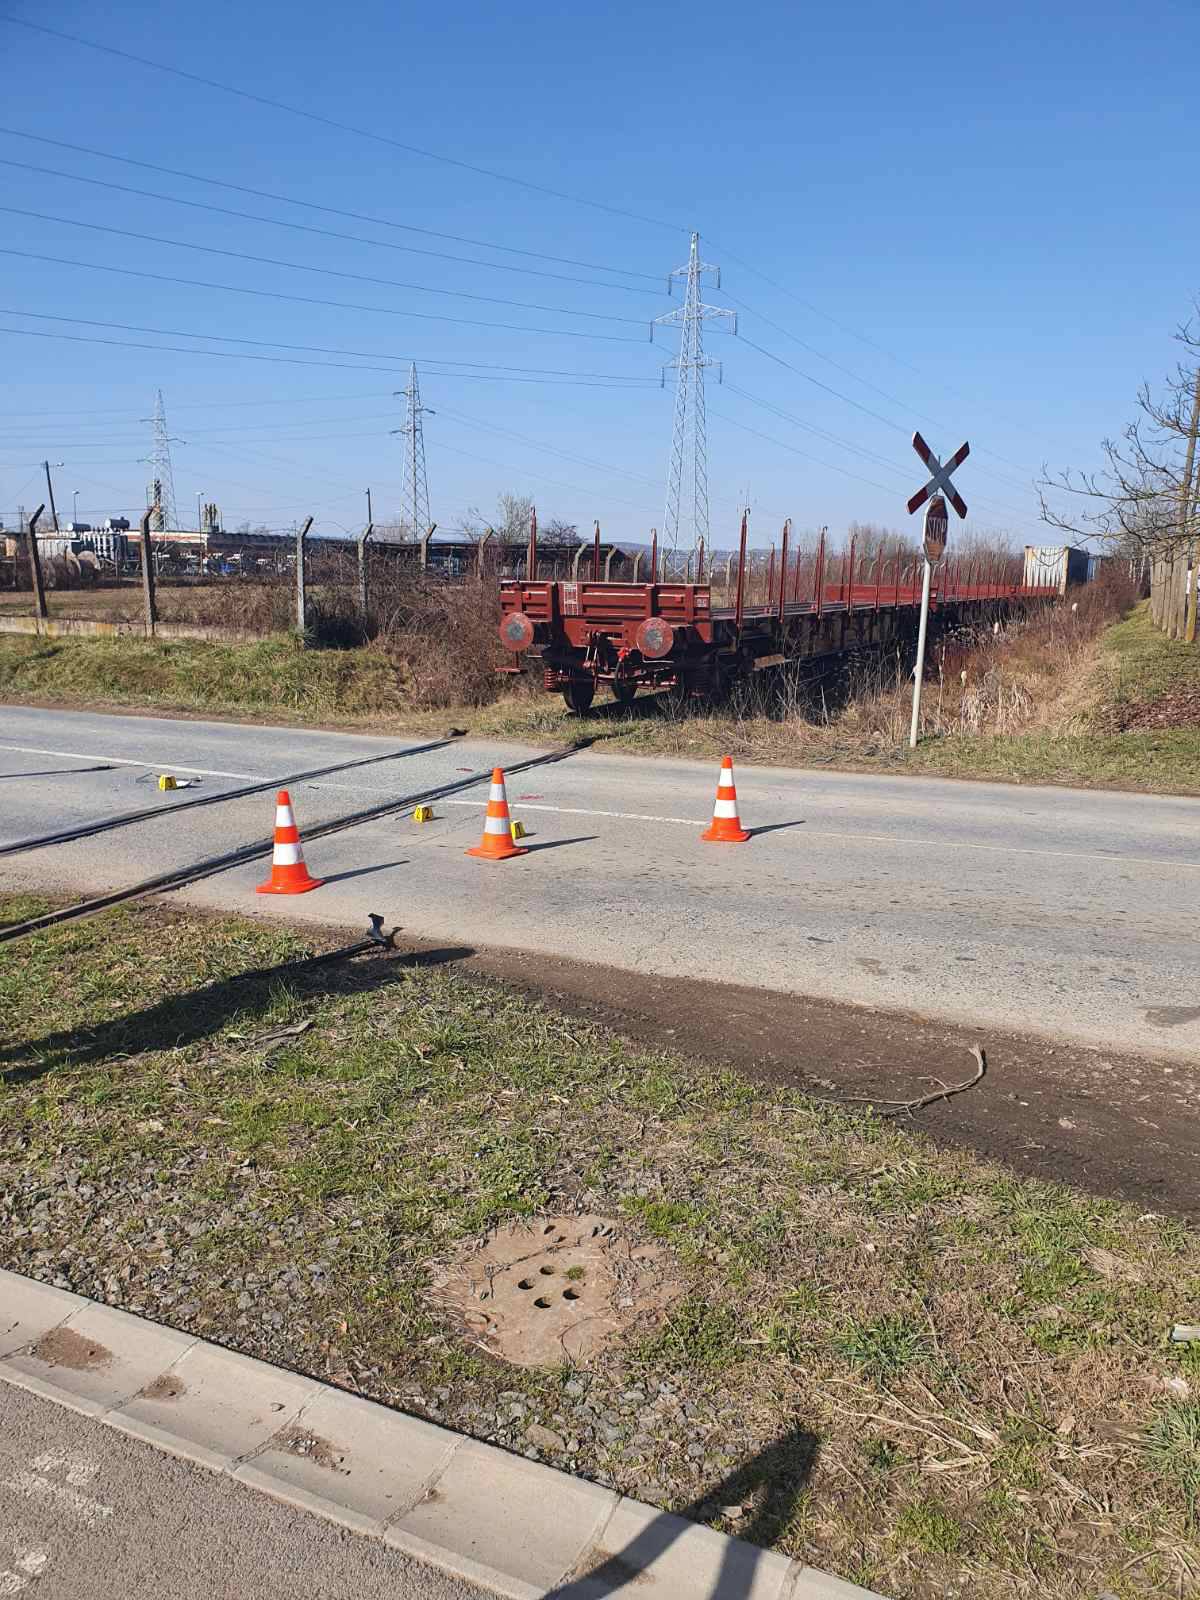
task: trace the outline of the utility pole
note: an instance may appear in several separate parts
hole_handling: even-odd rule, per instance
[[[45,506],[39,505],[29,520],[26,534],[30,559],[31,577],[34,591],[36,615],[40,622],[46,622],[48,615],[38,545],[37,525]]]
[[[152,522],[154,517],[154,508],[150,507],[144,514],[141,520],[141,572],[143,592],[146,636],[153,637],[156,629],[157,617],[155,585],[154,560],[150,535]]]
[[[1190,532],[1192,513],[1200,498],[1196,492],[1195,461],[1198,435],[1200,435],[1200,365],[1196,371],[1183,477],[1180,494],[1180,533],[1185,569],[1186,592],[1185,603],[1184,640],[1194,644],[1196,637],[1197,617],[1198,555],[1200,551],[1200,543]]]
[[[728,319],[733,333],[737,332],[737,312],[703,303],[701,295],[703,273],[714,273],[716,289],[720,288],[720,270],[700,261],[698,233],[692,233],[688,263],[669,274],[668,293],[677,277],[686,281],[683,306],[652,321],[650,330],[652,341],[655,326],[680,327],[681,339],[678,355],[663,367],[663,382],[671,369],[677,374],[671,455],[668,471],[664,537],[676,551],[680,533],[682,505],[685,495],[690,499],[690,516],[683,516],[684,527],[689,527],[694,548],[701,538],[709,544],[709,514],[707,477],[704,369],[716,365],[720,379],[720,363],[703,353],[703,327],[705,320]],[[682,487],[688,460],[691,464],[690,493]]]
[[[42,464],[44,469],[51,510],[52,523],[56,533],[60,532],[55,502],[51,473],[52,466],[56,468],[64,466],[63,462],[51,463],[45,459]]]
[[[410,365],[409,386],[394,394],[405,396],[407,403],[405,427],[391,432],[404,438],[404,459],[402,515],[413,539],[419,541],[426,538],[431,527],[430,508],[422,419],[424,414],[436,414],[421,403],[417,368],[415,362]]]
[[[297,531],[295,549],[296,589],[296,625],[302,646],[307,643],[306,630],[307,625],[306,610],[306,571],[305,567],[306,547],[306,539],[314,519],[310,515]]]

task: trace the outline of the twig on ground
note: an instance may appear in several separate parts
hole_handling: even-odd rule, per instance
[[[869,1096],[850,1096],[840,1099],[812,1097],[817,1103],[840,1109],[853,1104],[863,1104],[871,1107],[882,1117],[910,1115],[917,1111],[975,1087],[986,1074],[986,1057],[981,1047],[971,1046],[970,1051],[977,1061],[977,1070],[970,1078],[958,1084],[942,1087],[922,1097],[905,1101],[887,1100]]]

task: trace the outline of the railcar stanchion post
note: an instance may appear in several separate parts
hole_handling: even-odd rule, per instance
[[[530,526],[527,550],[526,569],[526,580],[531,583],[536,582],[538,554],[537,547],[537,526],[536,509],[531,509]]]
[[[703,584],[704,580],[705,558],[705,542],[703,536],[698,539],[697,556],[697,575],[696,580],[697,584]]]
[[[598,581],[600,577],[600,555],[601,535],[599,523],[597,519],[594,524],[594,531],[592,557],[592,579]]]
[[[781,540],[781,554],[778,607],[778,619],[782,626],[785,616],[791,519],[787,518],[783,526]]]
[[[740,636],[743,618],[744,600],[744,584],[748,526],[748,513],[744,511],[741,519],[738,570],[735,612],[735,624]]]
[[[150,536],[150,526],[153,514],[153,510],[147,510],[141,520],[141,571],[144,602],[146,635],[152,638],[155,632],[157,617],[153,563],[153,554]]]
[[[910,515],[928,501],[924,529],[923,568],[917,654],[914,672],[913,699],[909,746],[913,750],[917,745],[933,564],[944,557],[948,528],[947,499],[961,519],[966,517],[968,507],[951,481],[951,475],[969,454],[969,443],[965,442],[944,465],[931,450],[918,432],[913,432],[912,447],[931,472],[930,480],[906,503]]]
[[[825,559],[825,549],[826,529],[822,527],[819,538],[816,558],[814,568],[814,600],[815,614],[818,619],[822,616],[823,602]]]
[[[651,529],[651,565],[650,580],[652,584],[658,584],[658,538],[656,529]]]
[[[30,559],[31,577],[34,592],[36,616],[39,622],[48,621],[48,615],[38,542],[37,525],[45,508],[43,503],[34,512],[29,519],[26,535]]]

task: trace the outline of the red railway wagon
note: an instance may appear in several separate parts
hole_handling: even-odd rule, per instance
[[[501,585],[500,639],[514,660],[504,671],[519,672],[523,653],[541,659],[547,692],[561,691],[569,709],[587,711],[600,684],[607,685],[619,701],[630,702],[640,687],[681,689],[699,695],[720,695],[738,675],[897,641],[915,630],[921,599],[921,564],[900,554],[858,561],[853,542],[848,553],[827,562],[823,539],[814,557],[789,559],[786,528],[780,559],[755,581],[747,568],[744,526],[736,574],[728,562],[723,605],[714,604],[711,582],[658,581],[657,554],[652,552],[649,582],[505,580]],[[992,558],[966,558],[938,565],[931,592],[931,607],[944,625],[982,619],[1010,607],[1055,598],[1055,586],[1028,587],[1019,562]],[[532,547],[527,571],[537,571],[536,545]],[[761,592],[755,604],[747,591],[756,586]]]

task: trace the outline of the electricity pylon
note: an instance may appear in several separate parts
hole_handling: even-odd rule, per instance
[[[713,272],[716,288],[720,288],[720,270],[700,261],[698,233],[692,233],[688,264],[671,272],[668,287],[679,277],[687,280],[683,305],[651,323],[651,338],[655,326],[677,326],[682,330],[678,355],[663,367],[663,379],[672,368],[677,374],[671,455],[667,483],[664,540],[672,550],[677,550],[681,526],[691,534],[693,549],[702,537],[709,546],[709,525],[704,368],[721,364],[703,352],[703,323],[709,319],[730,319],[732,333],[737,332],[737,317],[734,311],[704,303],[701,297],[702,273]]]
[[[407,406],[405,425],[401,430],[392,430],[404,439],[402,516],[414,539],[421,540],[430,529],[431,523],[422,417],[425,413],[434,414],[432,410],[422,406],[416,362],[411,364],[408,387],[395,393],[405,395]]]
[[[172,437],[168,431],[163,394],[160,388],[156,395],[156,403],[153,417],[142,421],[151,423],[153,428],[151,457],[142,459],[142,464],[150,464],[153,469],[147,491],[147,502],[151,512],[151,525],[153,532],[178,528],[170,444],[186,442]]]

